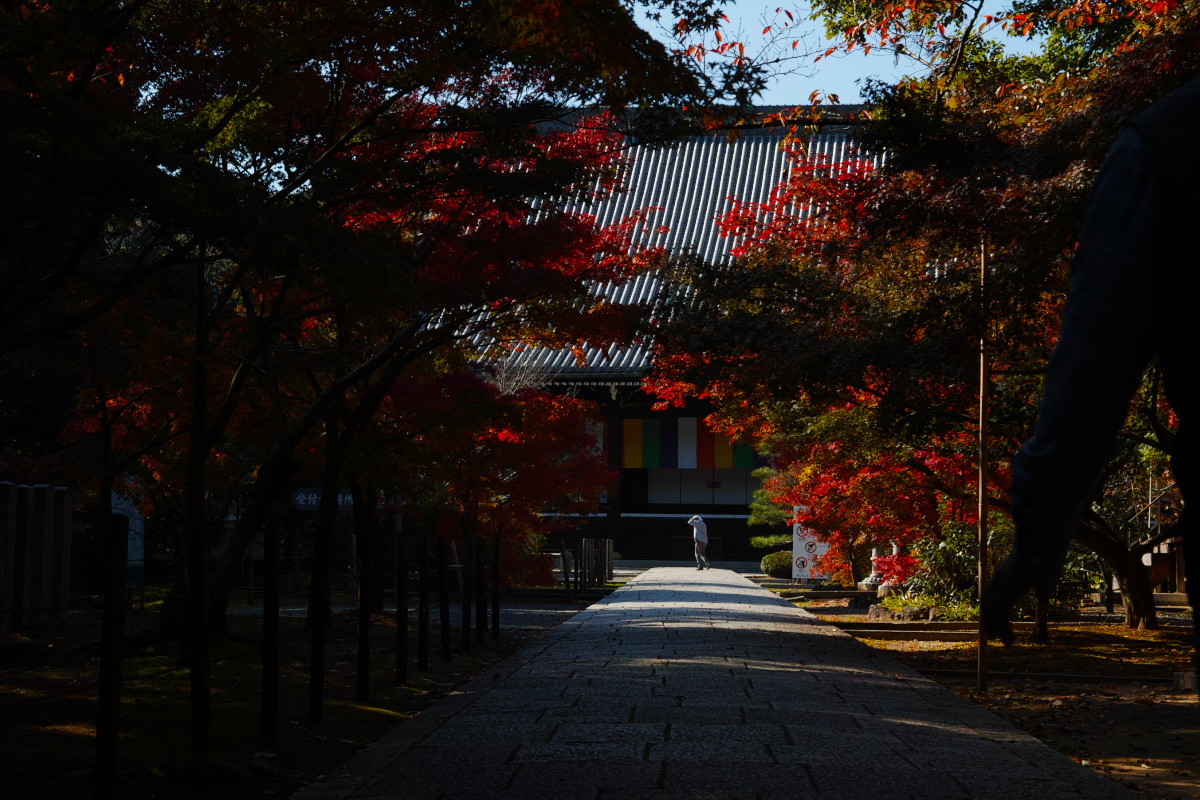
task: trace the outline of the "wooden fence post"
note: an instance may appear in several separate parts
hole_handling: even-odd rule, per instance
[[[16,505],[17,487],[9,482],[0,482],[0,633],[8,633],[14,630],[15,609],[17,605],[16,590],[16,570],[17,510]]]
[[[430,600],[429,551],[429,535],[421,535],[419,542],[420,549],[419,558],[419,587],[417,653],[417,665],[419,670],[428,671],[430,664],[430,631],[429,622]]]
[[[265,749],[273,748],[277,742],[279,709],[280,573],[281,550],[280,533],[273,519],[269,519],[264,527],[263,608],[263,626],[260,723],[260,744]]]
[[[490,550],[488,546],[488,537],[476,537],[475,550],[475,566],[474,575],[476,599],[476,642],[481,644],[485,641],[488,622],[488,615],[487,610],[488,596],[486,584],[487,566],[487,561]]]
[[[438,535],[436,551],[440,610],[440,626],[442,655],[445,662],[450,662],[452,658],[449,590],[446,569],[447,554],[446,541],[442,535]]]
[[[398,541],[396,564],[395,592],[397,608],[396,625],[396,646],[395,685],[403,685],[408,683],[409,640],[408,633],[408,595],[409,591],[407,534],[398,507],[393,516],[393,528]]]
[[[492,550],[492,638],[498,638],[500,634],[500,617],[501,573],[501,556],[500,537],[498,533],[493,539]]]
[[[121,666],[126,596],[126,576],[129,522],[128,516],[110,515],[104,541],[105,591],[103,603],[101,642],[100,674],[98,685],[95,780],[94,797],[99,800],[115,797],[117,776],[119,719],[121,690]]]

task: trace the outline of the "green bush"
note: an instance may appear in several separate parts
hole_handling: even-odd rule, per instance
[[[791,544],[791,534],[776,534],[778,535],[754,536],[750,537],[749,542],[752,548],[757,549],[768,549],[777,547],[788,546]]]
[[[906,582],[908,594],[922,597],[923,604],[947,607],[947,619],[975,619],[971,614],[977,614],[977,529],[973,523],[949,522],[942,526],[940,537],[920,540],[911,546],[911,552],[922,565]],[[1072,544],[1061,579],[1057,583],[1050,610],[1051,618],[1069,618],[1076,614],[1085,594],[1096,590],[1095,578],[1099,573],[1098,557]],[[1008,517],[995,513],[989,516],[989,560],[992,570],[1011,549],[1013,538],[1012,522]],[[1032,593],[1026,593],[1017,602],[1013,613],[1016,618],[1032,618],[1035,602]]]
[[[948,605],[953,603],[974,601],[977,590],[977,531],[973,524],[954,521],[943,524],[940,538],[927,538],[912,544],[911,551],[922,566],[905,583],[913,595],[924,595],[935,600],[934,605]],[[994,525],[990,530],[992,542],[1001,546],[996,550],[1005,550],[1011,540],[1007,526],[999,532]]]
[[[905,591],[891,594],[882,599],[882,605],[892,611],[899,611],[906,607],[937,607],[942,609],[939,619],[947,621],[978,621],[978,605],[972,602],[939,598],[929,594]]]
[[[791,551],[778,551],[765,555],[760,562],[760,570],[766,575],[777,578],[791,578],[792,556]]]

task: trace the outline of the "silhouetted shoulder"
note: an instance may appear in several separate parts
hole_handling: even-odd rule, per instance
[[[1196,138],[1200,130],[1200,74],[1170,94],[1144,111],[1135,118],[1132,125],[1140,134],[1145,142],[1152,147],[1180,145],[1183,149],[1174,153],[1177,158],[1189,158],[1196,149]]]

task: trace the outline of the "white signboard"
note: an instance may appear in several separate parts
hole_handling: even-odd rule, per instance
[[[817,540],[811,532],[794,523],[792,527],[793,554],[792,567],[792,580],[809,580],[820,577],[824,574],[813,567],[813,559],[825,554],[829,548],[829,544]],[[801,507],[797,506],[793,509],[795,515],[799,514]]]

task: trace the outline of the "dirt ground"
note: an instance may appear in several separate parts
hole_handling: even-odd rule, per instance
[[[1195,693],[1174,689],[1174,673],[1187,670],[1192,639],[1183,618],[1165,620],[1168,626],[1158,631],[1133,631],[1101,614],[1072,623],[1055,625],[1047,645],[1018,641],[1013,647],[990,646],[990,678],[987,692],[977,691],[977,646],[973,643],[910,642],[863,639],[1006,719],[1072,759],[1130,787],[1152,800],[1200,800],[1200,701]],[[809,609],[830,621],[865,619],[840,606]]]
[[[197,785],[189,771],[189,684],[178,641],[160,642],[143,636],[157,621],[154,603],[127,611],[129,638],[124,661],[118,771],[121,800],[246,800],[264,797],[287,797],[460,685],[581,608],[582,603],[512,603],[505,606],[503,636],[488,636],[464,653],[457,618],[451,631],[451,661],[443,660],[437,624],[433,625],[429,669],[418,670],[416,630],[410,629],[407,685],[396,685],[396,629],[393,615],[375,618],[371,649],[372,677],[368,701],[356,698],[355,617],[345,610],[335,613],[328,639],[324,720],[309,720],[307,703],[309,635],[303,620],[303,604],[283,614],[278,732],[274,742],[263,743],[259,709],[261,617],[234,607],[227,635],[213,641],[212,676],[212,779],[209,786]],[[99,608],[84,604],[66,620],[34,631],[0,637],[0,798],[18,800],[89,800],[92,796],[99,629]]]

